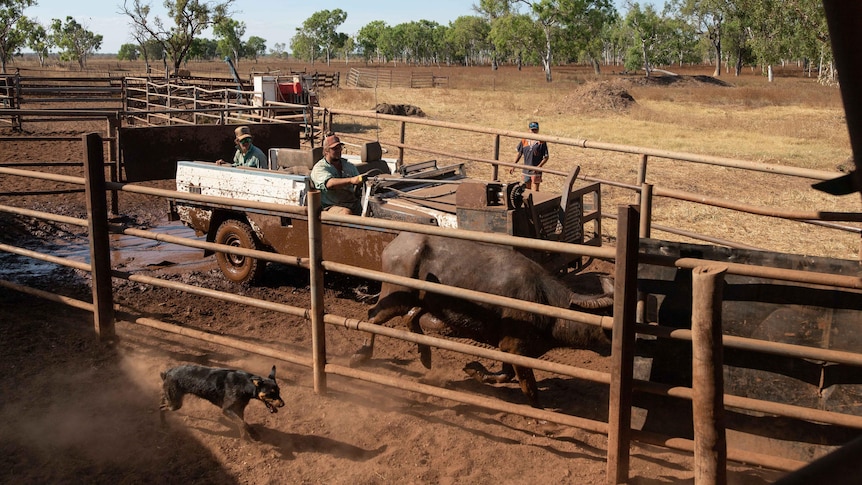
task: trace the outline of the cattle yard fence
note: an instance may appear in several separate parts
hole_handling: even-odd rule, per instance
[[[424,161],[430,157],[465,162],[469,166],[490,167],[491,172],[480,177],[499,181],[499,169],[516,167],[500,159],[501,148],[524,136],[523,132],[494,129],[407,116],[388,115],[373,112],[345,110],[264,100],[255,107],[254,91],[224,88],[206,89],[206,82],[179,78],[164,80],[143,77],[65,78],[33,78],[14,74],[0,78],[0,123],[6,122],[19,127],[25,121],[75,120],[116,118],[129,125],[183,125],[249,123],[292,123],[300,126],[303,143],[313,147],[319,144],[324,133],[336,130],[347,140],[361,142],[377,141],[400,161]],[[841,173],[632,146],[537,134],[533,137],[554,144],[555,156],[575,160],[589,153],[614,154],[629,158],[637,174],[633,180],[614,180],[582,171],[579,178],[586,182],[599,182],[604,190],[631,194],[628,200],[602,196],[613,205],[634,203],[640,206],[640,237],[650,237],[654,231],[728,247],[770,250],[719,234],[705,234],[682,227],[657,224],[652,221],[662,213],[658,201],[675,201],[754,215],[765,221],[795,221],[798,227],[815,227],[822,234],[839,234],[848,247],[858,246],[856,253],[862,258],[862,213],[801,210],[777,206],[763,206],[664,186],[660,177],[654,179],[649,176],[651,165],[668,162],[678,164],[681,173],[694,164],[751,172],[758,172],[796,179],[820,181],[836,178]],[[429,129],[449,131],[453,140],[466,135],[475,135],[468,139],[477,152],[454,151],[408,142],[411,133]],[[39,101],[80,100],[86,109],[48,109],[40,103],[31,110],[21,107]],[[567,177],[567,171],[542,167],[536,170],[550,177]],[[378,126],[375,135],[363,130],[343,129],[354,126],[367,126],[368,122]],[[397,137],[380,138],[380,133],[396,133]],[[600,215],[612,219],[617,216],[611,211]],[[119,110],[105,109],[105,103],[114,107]],[[108,131],[105,136],[112,137],[115,133]]]
[[[779,403],[726,394],[719,379],[721,359],[706,359],[691,387],[666,385],[634,378],[633,367],[635,336],[649,335],[659,339],[691,341],[697,355],[720,355],[722,348],[741,348],[766,355],[862,367],[862,354],[722,335],[720,327],[720,280],[725,275],[738,274],[820,285],[834,292],[862,292],[860,277],[681,258],[643,255],[638,253],[640,224],[638,207],[632,204],[618,206],[617,249],[566,244],[469,231],[321,213],[318,193],[310,192],[308,208],[290,209],[280,205],[224,199],[109,181],[104,178],[103,141],[97,133],[83,136],[85,177],[54,175],[1,166],[4,176],[31,177],[84,186],[88,199],[88,220],[1,205],[2,212],[89,228],[91,263],[81,263],[9,244],[0,244],[0,250],[90,272],[92,284],[92,304],[0,279],[1,286],[93,312],[96,332],[101,339],[112,340],[115,335],[114,320],[122,320],[274,358],[305,367],[313,372],[315,392],[327,393],[326,375],[339,375],[583,429],[608,436],[608,483],[622,483],[628,479],[629,453],[632,440],[693,452],[698,476],[719,477],[726,466],[725,459],[789,471],[802,467],[805,461],[726,447],[720,414],[725,407],[862,430],[861,416]],[[322,260],[319,237],[321,224],[354,224],[395,231],[408,231],[580,255],[614,261],[616,282],[613,318],[450,288]],[[323,270],[472,299],[613,329],[610,374],[529,358],[371,324],[365,321],[323,312]],[[392,337],[609,385],[608,422],[528,407],[330,363],[323,344],[327,325]],[[225,246],[127,227],[109,222],[104,194],[109,190],[170,198],[228,204],[293,217],[307,217],[311,228],[309,258]],[[110,268],[109,234],[118,234],[251,257],[302,267],[312,273],[312,300],[308,308],[295,307]],[[307,352],[293,354],[235,338],[230,338],[133,314],[114,312],[112,278],[117,278],[293,315],[308,321],[312,328],[312,346]],[[693,278],[692,329],[674,329],[638,319],[637,265],[645,262],[684,269],[708,278]],[[693,440],[631,429],[633,398],[637,394],[649,394],[708,404],[710,413],[694,415],[696,434]],[[724,453],[707,453],[703,450],[724,450]]]

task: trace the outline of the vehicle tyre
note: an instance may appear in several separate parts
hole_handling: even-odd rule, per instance
[[[228,280],[238,283],[252,283],[261,277],[265,268],[266,261],[239,255],[217,252],[216,257],[219,268]],[[250,226],[246,223],[235,219],[227,219],[220,224],[215,237],[215,242],[221,244],[249,249],[261,249]]]

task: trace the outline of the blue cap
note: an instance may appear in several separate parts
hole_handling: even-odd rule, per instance
[[[534,121],[529,123],[529,129],[539,129],[539,123]]]

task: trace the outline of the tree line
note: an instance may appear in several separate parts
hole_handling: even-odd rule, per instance
[[[341,9],[317,11],[304,21],[287,43],[277,43],[267,52],[266,40],[253,35],[244,40],[246,24],[232,19],[233,0],[165,0],[165,18],[152,15],[150,4],[137,0],[125,0],[119,11],[128,17],[134,42],[120,46],[119,59],[144,59],[148,65],[159,60],[177,70],[188,60],[224,57],[255,60],[261,56],[293,57],[310,63],[357,59],[367,63],[421,65],[486,65],[495,70],[501,65],[541,65],[549,83],[555,66],[577,63],[590,65],[597,75],[608,64],[649,76],[656,67],[706,63],[713,66],[715,77],[725,72],[739,73],[744,66],[758,66],[771,78],[773,65],[790,61],[804,63],[810,75],[833,78],[831,45],[821,0],[667,0],[660,12],[651,4],[627,1],[624,13],[617,10],[611,0],[480,0],[472,6],[475,15],[461,16],[445,25],[423,19],[390,26],[380,19],[366,24],[353,35],[340,31],[349,14]],[[83,70],[87,58],[101,47],[102,36],[90,32],[69,16],[65,21],[54,19],[48,29],[23,15],[26,8],[36,4],[36,0],[0,0],[0,59],[4,73],[6,62],[27,46],[43,61],[51,48],[58,47],[61,58],[77,61]],[[202,33],[211,27],[214,39],[203,38]]]

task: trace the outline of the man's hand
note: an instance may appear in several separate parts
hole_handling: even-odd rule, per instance
[[[355,185],[359,185],[363,183],[365,178],[364,175],[357,175],[351,179],[351,184]]]

